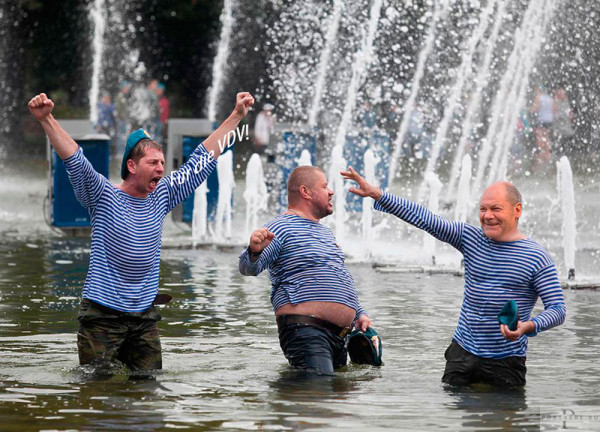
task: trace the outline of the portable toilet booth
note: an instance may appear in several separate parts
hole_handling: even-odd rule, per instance
[[[64,164],[52,147],[47,137],[48,182],[49,220],[50,225],[70,235],[88,235],[91,227],[90,213],[77,201]],[[103,134],[94,134],[92,124],[89,120],[59,120],[59,123],[83,150],[85,156],[90,162],[96,171],[108,179],[109,173],[110,138]]]

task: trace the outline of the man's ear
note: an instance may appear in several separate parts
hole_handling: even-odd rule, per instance
[[[127,167],[130,174],[134,174],[136,173],[137,165],[133,159],[128,159],[127,162]]]
[[[514,211],[517,219],[519,219],[521,217],[522,213],[522,205],[521,203],[517,203],[514,208]]]
[[[305,185],[301,185],[299,188],[299,192],[302,198],[308,199],[311,198],[312,194],[312,191]]]

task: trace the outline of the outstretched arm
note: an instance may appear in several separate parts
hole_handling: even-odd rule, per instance
[[[235,130],[239,123],[247,114],[251,106],[254,105],[254,98],[247,92],[242,92],[237,94],[236,99],[236,106],[230,115],[203,143],[210,154],[216,159],[225,147],[224,138],[228,133]],[[219,144],[219,140],[221,140],[221,147]]]
[[[60,158],[64,160],[72,156],[78,149],[78,145],[59,124],[52,114],[54,103],[49,99],[45,93],[40,93],[31,99],[28,106],[31,113],[40,123],[49,139],[51,144]]]
[[[341,171],[340,174],[346,179],[355,181],[359,188],[350,188],[349,191],[357,195],[364,197],[372,197],[375,201],[375,209],[393,214],[408,223],[427,232],[436,238],[449,244],[461,251],[462,236],[465,224],[461,222],[451,221],[433,213],[428,209],[416,203],[393,195],[387,192],[383,193],[381,189],[370,184],[351,167],[346,171]]]

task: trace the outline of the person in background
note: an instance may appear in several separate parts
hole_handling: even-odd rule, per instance
[[[120,85],[120,90],[115,99],[115,106],[116,128],[117,129],[114,149],[115,147],[115,154],[118,158],[122,154],[125,148],[126,137],[128,136],[131,130],[131,118],[129,108],[130,100],[131,84],[128,80],[123,80]]]
[[[274,131],[274,117],[272,113],[274,106],[268,102],[263,107],[260,113],[256,116],[254,128],[254,148],[257,153],[262,154],[269,146],[270,138]]]

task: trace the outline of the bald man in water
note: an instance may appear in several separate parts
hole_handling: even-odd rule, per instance
[[[464,298],[453,339],[445,354],[447,362],[442,381],[449,384],[460,385],[482,382],[501,387],[521,386],[525,384],[527,347],[529,338],[564,322],[566,312],[563,293],[557,275],[555,263],[547,251],[519,231],[518,222],[522,214],[522,197],[516,187],[509,182],[496,182],[483,191],[480,201],[480,228],[465,223],[446,220],[418,204],[393,195],[370,184],[351,168],[341,173],[344,178],[354,180],[359,188],[350,188],[351,192],[363,197],[371,197],[376,201],[375,208],[392,214],[458,249],[464,255],[465,275]],[[498,323],[497,317],[505,303],[511,299],[517,302],[520,317],[515,330],[510,330],[506,325]],[[538,297],[542,299],[545,310],[534,318],[530,316]]]
[[[290,364],[295,368],[323,374],[332,374],[336,369],[347,364],[346,338],[352,326],[365,331],[371,322],[360,304],[353,279],[344,262],[345,258],[335,239],[331,229],[319,223],[321,219],[333,213],[332,201],[333,191],[329,188],[325,174],[318,167],[300,166],[293,171],[288,181],[288,210],[251,234],[249,247],[240,256],[239,267],[242,274],[256,276],[267,268],[272,285],[271,300],[275,312],[281,347]]]

